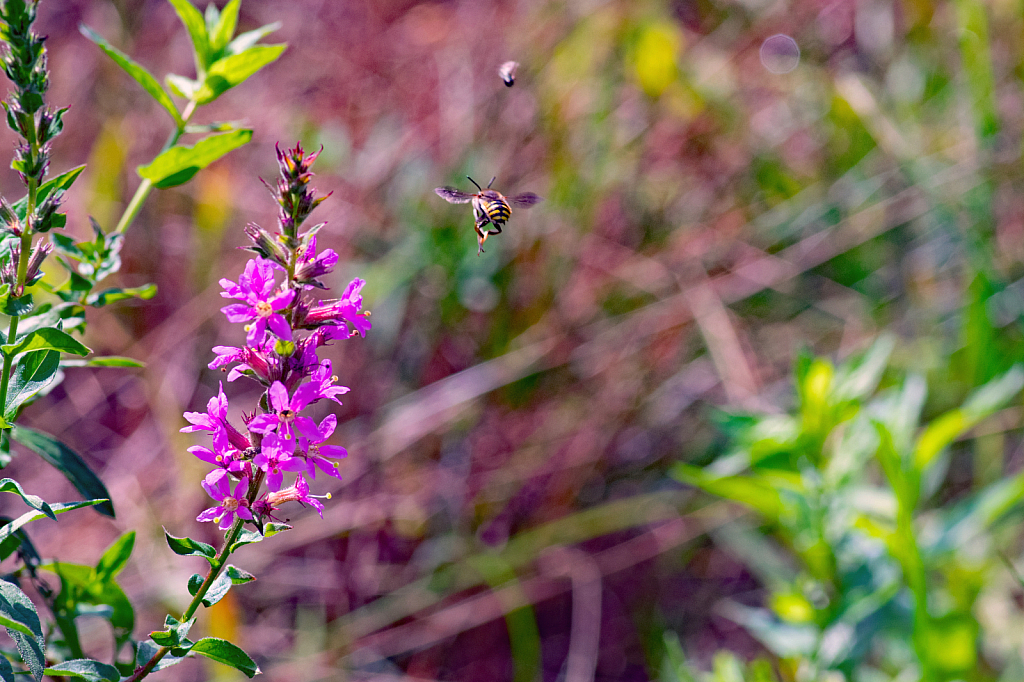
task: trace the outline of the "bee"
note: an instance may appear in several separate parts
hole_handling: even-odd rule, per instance
[[[482,247],[488,236],[500,234],[503,226],[511,215],[511,205],[524,208],[531,206],[543,199],[530,191],[509,198],[490,188],[497,176],[492,178],[486,189],[482,188],[471,177],[466,176],[480,191],[476,193],[467,193],[451,187],[439,187],[434,190],[441,197],[452,204],[472,203],[475,221],[474,227],[478,237],[478,255],[484,252]],[[489,223],[494,229],[484,230]]]
[[[514,61],[507,61],[500,66],[498,72],[506,87],[512,87],[515,82],[516,74],[519,64]]]

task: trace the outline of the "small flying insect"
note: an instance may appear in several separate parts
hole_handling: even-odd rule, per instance
[[[500,66],[498,72],[506,87],[512,87],[515,83],[516,74],[519,64],[514,61],[507,61]]]
[[[490,188],[496,177],[492,178],[486,189],[482,188],[471,177],[466,176],[480,191],[476,193],[467,193],[451,187],[439,187],[434,190],[441,197],[452,204],[472,203],[475,221],[474,227],[478,237],[478,255],[484,252],[482,247],[488,236],[500,234],[503,226],[511,215],[511,205],[520,208],[526,208],[539,202],[543,199],[530,191],[509,198]],[[495,229],[484,229],[489,223]]]

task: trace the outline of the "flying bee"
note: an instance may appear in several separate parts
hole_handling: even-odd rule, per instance
[[[507,61],[500,66],[498,72],[506,87],[512,87],[515,82],[516,74],[519,64],[514,61]]]
[[[490,188],[496,177],[492,178],[486,189],[482,188],[471,177],[466,176],[480,191],[476,193],[467,193],[451,187],[439,187],[434,190],[441,197],[452,204],[472,203],[475,221],[474,227],[478,237],[478,255],[484,252],[482,247],[488,236],[499,234],[512,213],[510,204],[517,207],[526,208],[539,202],[543,199],[530,191],[509,198]],[[489,223],[495,229],[484,229]]]

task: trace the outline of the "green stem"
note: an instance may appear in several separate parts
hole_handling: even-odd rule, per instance
[[[153,183],[147,179],[143,179],[126,208],[114,230],[115,234],[125,232],[137,216],[144,202],[153,188]],[[190,100],[181,115],[182,121],[181,127],[176,127],[165,143],[160,153],[164,152],[175,146],[185,130],[185,126],[193,114],[196,108],[196,100]]]
[[[224,543],[217,555],[213,560],[208,574],[189,605],[179,618],[179,622],[186,622],[194,616],[203,599],[226,565],[231,552],[231,548],[237,539],[246,521],[238,516],[226,535]],[[124,682],[137,682],[147,676],[159,662],[163,658],[171,651],[171,647],[164,646],[159,649],[143,667],[139,669],[129,678]],[[260,489],[265,473],[258,469],[256,474],[250,484],[247,493],[247,498],[251,507]]]

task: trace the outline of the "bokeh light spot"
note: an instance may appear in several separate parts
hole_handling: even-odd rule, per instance
[[[762,65],[773,74],[785,74],[795,69],[799,62],[800,56],[800,50],[795,40],[789,36],[782,34],[776,34],[766,39],[762,44],[759,54]]]

